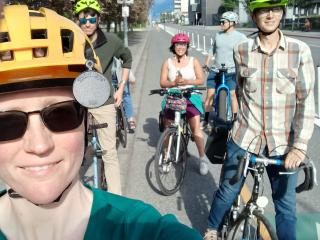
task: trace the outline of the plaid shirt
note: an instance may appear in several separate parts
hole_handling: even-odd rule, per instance
[[[260,41],[258,37],[239,43],[234,49],[234,55],[237,71],[237,87],[240,107],[238,115],[238,119],[234,124],[232,131],[232,137],[235,143],[244,149],[256,154],[261,153],[267,148],[269,156],[282,155],[288,152],[293,146],[306,152],[308,142],[312,135],[314,126],[314,88],[315,74],[313,61],[310,49],[304,42],[284,36],[280,30],[280,40],[275,50],[270,54],[262,51],[260,45]]]

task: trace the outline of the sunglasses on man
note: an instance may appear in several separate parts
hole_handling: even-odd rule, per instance
[[[6,111],[0,112],[0,141],[8,141],[18,139],[22,137],[25,133],[27,129],[29,117],[30,114],[40,114],[41,119],[44,124],[50,131],[55,132],[62,132],[69,131],[75,129],[80,126],[83,120],[85,113],[85,108],[77,102],[73,100],[65,101],[53,104],[44,108],[40,110],[30,112],[26,112],[15,110]]]
[[[79,21],[81,25],[84,25],[89,21],[90,24],[95,24],[97,22],[97,18],[96,17],[92,17],[90,18],[80,18]]]

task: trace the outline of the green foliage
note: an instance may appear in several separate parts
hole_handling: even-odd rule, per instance
[[[73,7],[77,0],[15,0],[6,0],[6,4],[24,4],[28,5],[32,9],[38,9],[41,7],[46,7],[54,10],[60,14],[71,19],[72,19],[73,15]],[[147,22],[148,16],[149,11],[153,4],[154,0],[134,0],[134,4],[129,6],[130,8],[130,14],[128,18],[128,24],[141,24]],[[118,4],[116,0],[104,0],[100,2],[103,7],[103,13],[101,14],[102,22],[105,23],[109,26],[114,21],[116,25],[120,25],[121,21],[123,20],[122,15],[122,5]]]
[[[224,7],[226,11],[231,11],[235,9],[236,7],[237,9],[238,4],[238,0],[223,0],[223,7]]]

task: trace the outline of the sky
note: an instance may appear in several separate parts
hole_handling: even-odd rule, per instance
[[[154,0],[154,4],[151,10],[151,15],[153,19],[155,19],[159,18],[161,12],[168,10],[172,10],[172,4],[173,0]]]

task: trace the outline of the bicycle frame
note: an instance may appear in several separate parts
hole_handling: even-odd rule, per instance
[[[102,153],[101,147],[97,139],[96,129],[95,131],[94,129],[92,135],[91,144],[92,146],[94,151],[93,160],[93,185],[96,189],[97,188],[99,187],[98,180],[98,155]]]
[[[178,134],[177,141],[177,146],[175,159],[176,163],[178,161],[180,148],[181,134],[184,134],[184,127],[180,125],[181,119],[181,115],[180,111],[175,111],[175,117],[174,121],[171,125],[171,127],[175,127],[177,130],[177,136]],[[168,145],[168,149],[170,149],[172,144],[172,138],[170,137]],[[166,161],[169,157],[169,150],[166,154],[165,159]]]
[[[221,64],[222,68],[218,70],[211,70],[221,74],[221,81],[216,89],[214,104],[214,110],[216,114],[217,117],[219,113],[219,97],[222,90],[225,90],[227,94],[227,103],[226,101],[227,107],[227,120],[229,121],[233,120],[232,119],[231,102],[230,89],[226,83],[226,77],[227,69],[225,66],[225,64]]]

